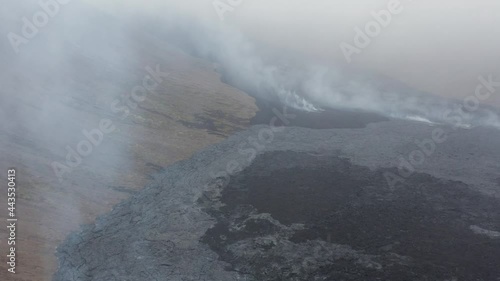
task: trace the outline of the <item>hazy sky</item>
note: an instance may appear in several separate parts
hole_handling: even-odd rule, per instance
[[[464,0],[434,1],[402,1],[403,11],[393,17],[389,25],[358,55],[354,55],[352,63],[361,67],[373,69],[392,76],[419,88],[438,94],[464,97],[474,90],[478,75],[493,73],[500,77],[500,1],[489,0],[475,1]],[[308,55],[333,64],[345,61],[339,46],[341,42],[352,43],[354,35],[354,27],[364,27],[366,23],[372,20],[371,12],[386,9],[388,1],[384,0],[366,1],[308,1],[304,0],[286,1],[279,0],[275,1],[254,0],[245,2],[228,16],[228,24],[233,22],[257,38],[261,38],[284,48],[292,48]],[[500,97],[495,100],[500,103]]]

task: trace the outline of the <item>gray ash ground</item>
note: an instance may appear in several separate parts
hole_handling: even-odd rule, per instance
[[[386,121],[369,124],[362,128],[327,129],[323,130],[289,127],[275,132],[272,139],[255,147],[252,143],[267,126],[254,126],[195,154],[191,159],[179,162],[156,174],[150,185],[118,205],[110,212],[73,234],[58,248],[59,268],[54,281],[89,280],[110,281],[117,280],[250,280],[254,281],[301,280],[379,280],[500,281],[500,186],[498,181],[500,168],[500,131],[483,128],[465,130],[442,126],[448,137],[403,183],[391,189],[384,176],[385,172],[397,173],[398,160],[418,148],[414,141],[428,139],[436,127],[417,122]],[[229,163],[237,163],[240,169],[227,176]]]

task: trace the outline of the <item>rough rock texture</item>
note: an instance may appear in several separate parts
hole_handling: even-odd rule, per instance
[[[150,185],[115,207],[112,211],[68,238],[58,249],[60,264],[55,280],[289,280],[500,280],[500,215],[499,194],[500,132],[482,128],[467,130],[442,127],[448,134],[448,139],[436,147],[404,182],[390,188],[386,180],[387,171],[398,175],[397,167],[401,157],[407,158],[418,147],[414,141],[431,138],[434,127],[420,123],[396,121],[371,124],[362,129],[340,129],[318,130],[291,127],[273,133],[271,137],[258,139],[269,126],[255,126],[197,153],[190,159],[176,163],[157,175]]]

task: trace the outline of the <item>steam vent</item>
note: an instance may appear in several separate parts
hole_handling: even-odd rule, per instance
[[[110,212],[73,234],[58,248],[59,268],[54,280],[60,281],[85,280],[119,281],[154,280],[246,280],[267,281],[290,280],[449,280],[479,280],[490,281],[500,280],[500,164],[500,132],[484,128],[464,129],[406,121],[384,121],[370,124],[363,128],[311,129],[294,127],[274,128],[264,125],[256,125],[165,169],[145,188],[118,205]],[[431,142],[436,130],[449,137],[439,143]]]

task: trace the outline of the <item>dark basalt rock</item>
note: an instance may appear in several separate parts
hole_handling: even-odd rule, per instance
[[[492,280],[500,274],[497,264],[491,262],[500,258],[500,244],[485,236],[479,237],[470,230],[469,226],[483,223],[494,229],[500,229],[500,214],[499,201],[470,190],[464,183],[443,180],[424,174],[418,174],[395,191],[385,187],[384,169],[373,171],[365,167],[354,165],[342,158],[313,156],[303,153],[278,151],[265,154],[259,157],[243,172],[234,177],[222,193],[221,200],[223,207],[208,208],[209,212],[218,218],[217,224],[206,232],[202,240],[206,243],[236,270],[254,275],[257,280],[367,280],[444,280],[455,277],[465,280]],[[336,245],[348,245],[349,254],[339,256]],[[300,257],[289,255],[292,245]]]
[[[500,210],[498,186],[500,152],[496,147],[500,139],[500,132],[486,129],[460,130],[442,127],[449,133],[449,139],[437,147],[415,171],[396,187],[387,185],[386,172],[398,174],[397,166],[401,158],[418,148],[414,141],[430,138],[435,127],[412,122],[392,121],[371,124],[361,129],[315,130],[291,127],[274,133],[272,139],[255,146],[252,142],[267,126],[256,126],[198,153],[188,160],[176,163],[157,175],[150,185],[115,207],[112,211],[68,238],[58,249],[60,266],[54,280],[256,280],[260,281],[297,280],[500,280]]]

